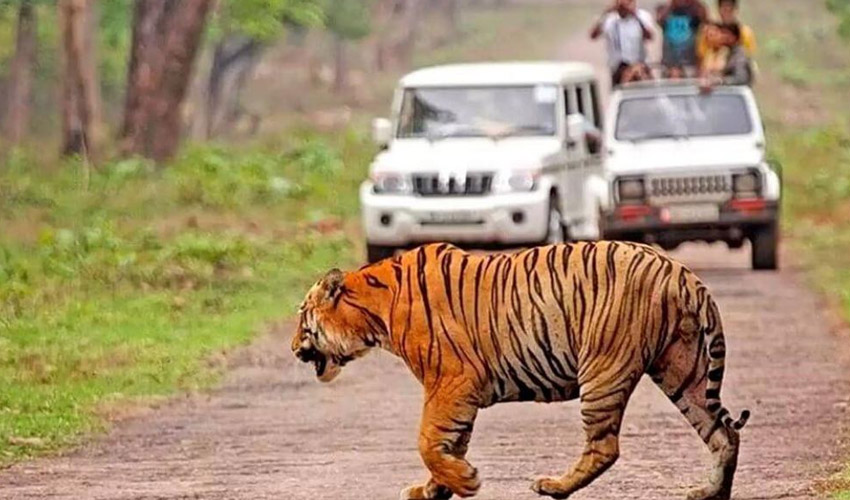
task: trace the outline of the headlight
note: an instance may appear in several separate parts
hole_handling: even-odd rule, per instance
[[[643,178],[626,178],[617,180],[617,192],[620,203],[626,203],[643,202],[646,197],[645,183]]]
[[[536,190],[539,173],[535,171],[517,171],[515,172],[508,172],[498,175],[494,187],[495,192],[500,193],[523,192],[528,192]]]
[[[757,171],[747,171],[749,172],[733,175],[733,188],[734,192],[737,197],[759,197],[761,190],[761,177]]]
[[[383,173],[373,174],[372,178],[374,185],[374,189],[375,193],[386,194],[400,194],[409,193],[411,190],[411,183],[408,176],[398,173],[392,173],[387,172]]]

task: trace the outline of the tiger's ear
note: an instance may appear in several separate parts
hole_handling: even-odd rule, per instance
[[[334,268],[327,273],[321,282],[321,287],[325,293],[325,300],[334,300],[342,291],[345,274],[341,270]]]

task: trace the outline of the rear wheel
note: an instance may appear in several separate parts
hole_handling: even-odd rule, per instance
[[[388,258],[393,257],[397,249],[396,247],[391,246],[368,244],[367,242],[367,259],[369,263],[375,263]]]
[[[563,218],[561,213],[559,200],[556,194],[554,192],[550,198],[548,222],[548,228],[546,240],[546,244],[559,244],[569,240],[566,227],[563,222]]]
[[[777,262],[778,244],[778,228],[776,223],[772,223],[757,230],[751,238],[752,244],[752,267],[756,270],[776,270],[778,266]]]

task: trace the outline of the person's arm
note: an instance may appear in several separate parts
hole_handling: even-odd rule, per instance
[[[590,33],[590,37],[593,41],[597,39],[606,31],[606,24],[609,22],[610,16],[614,9],[613,7],[606,10],[594,25]]]
[[[672,8],[670,4],[668,4],[663,6],[657,16],[657,21],[659,25],[663,26],[670,14]]]
[[[750,59],[742,54],[731,57],[722,81],[726,85],[750,85],[752,82],[752,71]]]
[[[696,0],[695,4],[696,8],[697,16],[699,19],[701,24],[706,24],[709,20],[709,15],[708,10],[705,5],[701,0]]]
[[[590,32],[590,36],[591,40],[596,40],[602,35],[603,31],[603,25],[605,21],[604,18],[600,18],[594,25]]]
[[[634,14],[640,25],[642,30],[643,36],[644,41],[652,41],[654,38],[654,30],[651,24],[652,20],[651,15],[650,15],[644,11],[637,10]]]
[[[754,31],[750,27],[746,25],[742,25],[741,30],[741,42],[742,46],[746,49],[748,54],[751,58],[756,55],[758,49],[758,45]]]

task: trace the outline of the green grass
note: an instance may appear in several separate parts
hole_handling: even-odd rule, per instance
[[[400,68],[369,79],[372,96],[352,105],[358,130],[326,136],[290,132],[298,114],[289,107],[278,108],[287,92],[276,82],[262,82],[249,93],[252,103],[272,115],[267,122],[280,125],[249,145],[189,145],[173,163],[159,169],[140,159],[113,161],[92,172],[78,161],[54,162],[54,144],[27,152],[0,153],[0,405],[0,466],[66,448],[107,427],[114,415],[179,392],[202,390],[215,384],[223,370],[223,354],[254,339],[270,321],[291,317],[307,286],[329,267],[357,265],[362,251],[357,190],[374,150],[364,138],[366,113],[387,109],[397,77],[407,69]],[[549,5],[530,5],[502,10],[477,9],[463,13],[463,38],[448,46],[424,41],[415,58],[416,65],[482,59],[536,59],[556,56],[574,20],[586,17],[582,11]],[[348,102],[331,95],[329,90],[310,88],[307,101],[332,106]],[[306,84],[295,86],[300,99]]]
[[[223,366],[213,361],[229,350],[250,341],[268,321],[291,316],[307,285],[329,267],[355,264],[355,245],[344,224],[357,213],[356,186],[364,175],[372,149],[360,135],[348,133],[332,142],[311,136],[297,137],[287,145],[239,151],[211,146],[190,148],[171,165],[161,170],[137,160],[115,162],[88,174],[76,161],[46,169],[18,154],[11,158],[0,177],[0,227],[8,228],[0,238],[0,437],[0,464],[64,447],[88,433],[102,429],[113,406],[181,391],[202,389],[214,383]]]
[[[800,2],[793,0],[778,1],[748,4],[748,17],[761,37],[763,51],[759,61],[764,77],[758,89],[768,125],[771,154],[784,165],[784,185],[783,222],[788,244],[796,260],[804,264],[813,286],[822,292],[846,319],[850,320],[850,123],[844,111],[850,86],[850,56],[847,52],[849,42],[838,37],[838,21],[826,10],[825,2]],[[850,499],[850,464],[845,471],[823,482],[824,492],[836,499]]]

